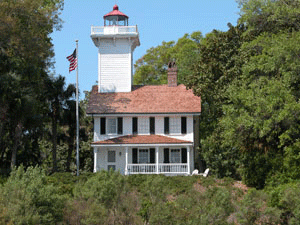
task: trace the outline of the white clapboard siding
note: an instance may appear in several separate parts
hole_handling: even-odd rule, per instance
[[[166,136],[183,140],[194,142],[193,120],[193,116],[187,116],[187,134],[171,134],[165,135],[164,132],[164,116],[155,116],[155,134],[160,135]],[[100,128],[101,126],[100,121],[100,117],[96,116],[94,118],[94,141],[100,141],[108,139],[126,135],[131,135],[132,133],[132,117],[130,116],[124,116],[123,119],[123,134],[121,135],[101,135],[100,132]],[[138,134],[143,135],[147,135],[150,133],[148,132],[142,132],[146,129],[141,129],[143,121],[143,119],[149,119],[149,116],[137,116],[138,118],[138,128],[140,133]],[[119,117],[121,116],[117,116],[115,117]],[[110,117],[108,118],[112,118],[114,117]],[[149,124],[148,122],[148,126],[150,126]],[[145,130],[149,130],[148,128]]]
[[[99,56],[98,61],[99,65],[98,78],[99,82],[98,85],[101,92],[130,92],[132,83],[132,41],[125,39],[118,39],[114,41],[109,39],[105,40],[102,40],[99,49]]]

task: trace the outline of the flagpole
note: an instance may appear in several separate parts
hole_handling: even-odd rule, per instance
[[[79,112],[78,107],[79,109],[78,96],[78,40],[76,40],[76,57],[77,61],[76,74],[76,156],[77,172],[77,176],[79,176]]]

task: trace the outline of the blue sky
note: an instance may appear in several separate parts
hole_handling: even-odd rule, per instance
[[[159,45],[164,41],[176,41],[186,33],[191,33],[195,31],[201,31],[203,35],[207,34],[214,29],[226,31],[228,21],[236,26],[239,10],[238,5],[235,0],[131,0],[65,0],[64,10],[61,15],[62,20],[64,21],[62,29],[54,32],[51,36],[53,40],[55,55],[55,74],[65,76],[67,84],[72,83],[76,84],[76,72],[68,72],[69,63],[65,57],[72,53],[76,46],[75,40],[79,39],[79,79],[80,99],[84,98],[83,91],[90,91],[92,86],[95,85],[98,77],[97,70],[97,49],[94,45],[90,37],[91,26],[104,26],[103,15],[111,11],[114,5],[117,3],[120,11],[126,14],[129,18],[129,25],[138,25],[141,45],[135,49],[134,56],[134,62],[145,54],[148,49]]]

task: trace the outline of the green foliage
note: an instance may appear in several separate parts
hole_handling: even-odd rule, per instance
[[[39,158],[39,152],[38,139],[42,134],[44,118],[42,116],[45,105],[42,92],[45,87],[44,81],[47,77],[49,68],[53,65],[52,57],[54,56],[50,35],[54,29],[59,29],[61,25],[59,15],[63,5],[63,0],[18,0],[14,1],[4,0],[0,3],[0,84],[1,88],[0,95],[0,110],[1,114],[0,135],[0,153],[1,167],[10,165],[11,168],[23,162],[24,166],[35,165],[40,163]]]
[[[170,53],[170,49],[174,46],[174,41],[169,41],[171,42],[162,42],[162,45],[148,49],[147,52],[141,59],[137,60],[136,64],[133,66],[135,67],[134,84],[159,84],[166,83],[167,81],[167,66],[168,62],[172,59],[172,57]]]
[[[266,193],[252,189],[250,189],[248,194],[245,195],[243,199],[238,205],[237,218],[237,222],[240,224],[250,225],[259,223],[264,224],[279,224],[281,220],[280,219],[280,213],[281,213],[280,209],[272,207],[267,207],[267,202],[269,199],[268,195]]]
[[[91,199],[95,200],[98,204],[103,204],[108,207],[112,206],[115,203],[119,200],[120,194],[120,190],[125,189],[124,182],[125,182],[124,178],[120,173],[112,171],[113,170],[107,171],[102,170],[102,171],[98,173],[90,179],[83,185],[79,185],[75,188],[74,192],[74,196],[82,198],[86,200]]]
[[[239,0],[241,8],[241,16],[238,23],[243,23],[249,28],[247,32],[248,36],[259,36],[262,32],[275,33],[282,32],[283,30],[292,31],[299,31],[300,27],[299,26],[300,18],[299,20],[300,12],[300,4],[299,0],[275,0],[277,1],[269,0]]]
[[[229,176],[237,178],[241,177],[246,184],[258,188],[263,188],[267,180],[280,174],[288,180],[299,179],[299,146],[299,128],[300,123],[299,116],[300,82],[299,78],[300,68],[299,54],[300,50],[300,34],[299,29],[300,1],[244,0],[240,1],[241,9],[241,17],[236,27],[229,25],[229,30],[225,32],[213,31],[200,41],[198,46],[199,52],[196,62],[191,67],[191,73],[185,77],[184,83],[198,95],[201,95],[202,103],[202,111],[200,121],[200,136],[201,140],[200,157],[204,158],[208,167],[219,177]]]
[[[5,184],[0,189],[0,219],[1,223],[26,224],[53,224],[62,221],[63,215],[63,210],[65,203],[65,197],[59,194],[58,188],[52,185],[47,184],[44,171],[38,168],[29,167],[26,172],[22,166],[12,171],[10,176]]]
[[[226,220],[233,211],[233,206],[231,202],[231,195],[229,191],[225,189],[221,188],[212,188],[203,193],[193,190],[186,193],[179,194],[179,195],[174,197],[163,203],[154,205],[150,220],[150,224],[227,224]]]
[[[66,211],[65,221],[77,221],[82,224],[141,224],[141,217],[137,215],[137,209],[140,204],[137,193],[133,190],[130,190],[125,182],[125,177],[118,172],[110,171],[101,171],[90,177],[86,182],[77,184],[74,189],[74,198],[69,201],[65,213]],[[74,214],[79,216],[73,217]]]
[[[299,224],[300,222],[300,185],[299,181],[291,183],[290,183],[266,189],[268,190],[266,191],[270,194],[271,198],[271,199],[269,203],[271,207],[275,207],[281,210],[281,218],[283,223],[288,224]]]
[[[247,184],[257,187],[263,187],[264,183],[268,176],[278,172],[287,171],[293,168],[297,165],[299,126],[299,81],[297,76],[299,69],[297,65],[291,66],[300,60],[294,56],[295,43],[299,34],[278,34],[275,36],[262,35],[250,43],[246,43],[242,49],[249,52],[249,49],[260,48],[260,52],[251,57],[243,67],[243,80],[235,80],[228,89],[228,97],[231,104],[223,106],[224,115],[220,121],[220,125],[223,131],[222,134],[224,144],[239,149],[241,156],[240,160],[242,167],[240,171],[242,176]],[[295,178],[300,177],[296,169],[289,172]]]
[[[102,171],[94,174],[87,173],[78,177],[69,173],[56,173],[50,176],[46,176],[44,171],[38,168],[28,168],[26,172],[22,166],[13,171],[8,179],[0,188],[0,224],[7,224],[230,224],[234,223],[245,224],[299,224],[300,217],[300,189],[299,182],[290,183],[273,187],[269,187],[264,190],[258,191],[252,188],[245,194],[244,189],[240,189],[236,184],[241,184],[230,178],[222,179],[217,179],[213,177],[189,176],[182,176],[170,177],[158,175],[143,175],[123,176],[119,172],[109,171]]]
[[[202,38],[202,33],[198,31],[191,34],[192,35],[186,34],[181,38],[179,38],[177,42],[173,41],[167,42],[163,41],[161,45],[148,49],[146,54],[135,63],[134,84],[143,84],[141,85],[149,84],[147,85],[166,84],[167,82],[167,66],[169,62],[175,60],[178,68],[178,83],[182,83],[186,75],[190,73],[190,65],[194,63],[198,55],[198,46]]]

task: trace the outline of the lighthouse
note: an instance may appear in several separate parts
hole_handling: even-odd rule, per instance
[[[140,45],[138,29],[137,26],[129,26],[128,21],[129,17],[120,11],[118,6],[116,4],[112,11],[103,16],[104,22],[104,26],[91,26],[91,38],[93,42],[98,49],[98,93],[124,92],[131,92],[133,83],[133,53],[136,47]]]

